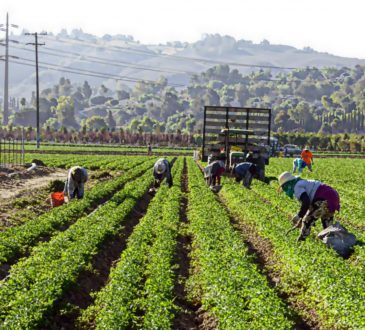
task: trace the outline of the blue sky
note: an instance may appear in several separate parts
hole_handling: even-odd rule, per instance
[[[231,35],[237,39],[251,40],[257,43],[265,39],[275,44],[286,44],[301,48],[308,46],[316,50],[349,57],[365,58],[365,45],[363,39],[363,18],[365,11],[365,2],[358,0],[334,1],[324,0],[277,0],[273,1],[265,0],[163,0],[105,0],[101,1],[71,0],[46,1],[42,0],[0,0],[0,22],[4,23],[6,11],[10,14],[11,22],[31,31],[48,31],[56,33],[65,28],[70,31],[74,28],[81,28],[86,32],[98,35],[111,34],[127,34],[144,43],[162,43],[175,40],[192,42],[200,39],[204,33],[215,33]]]

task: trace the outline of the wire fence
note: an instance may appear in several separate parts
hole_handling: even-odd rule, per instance
[[[25,154],[24,147],[24,138],[18,139],[12,139],[0,138],[0,167],[8,167],[16,165],[24,165],[24,158]]]

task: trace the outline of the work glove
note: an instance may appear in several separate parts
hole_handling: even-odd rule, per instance
[[[291,220],[291,221],[293,225],[297,225],[301,220],[301,218],[297,215],[295,215]]]

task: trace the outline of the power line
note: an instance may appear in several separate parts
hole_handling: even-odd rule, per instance
[[[82,53],[71,52],[53,48],[47,47],[43,48],[50,51],[39,51],[40,53],[52,56],[60,57],[64,57],[72,59],[78,59],[74,56],[80,57],[78,60],[86,62],[110,65],[126,68],[132,68],[142,70],[167,73],[178,73],[187,74],[191,75],[196,73],[195,72],[183,71],[165,68],[167,69],[161,68],[160,69],[148,66],[142,66],[131,63],[99,57],[81,54]],[[19,47],[13,47],[20,50],[28,51],[30,50],[25,48],[17,46]],[[57,53],[51,53],[55,51]],[[66,54],[67,56],[63,55],[62,54]],[[70,55],[75,55],[71,57]]]
[[[130,82],[138,82],[143,81],[148,82],[155,83],[155,81],[130,78],[129,77],[123,78],[123,76],[118,76],[110,74],[99,72],[74,68],[66,68],[55,64],[49,63],[40,62],[39,68],[41,68],[61,72],[70,73],[78,75],[95,77],[99,78]],[[282,78],[276,79],[260,78],[256,80],[252,77],[248,77],[250,81],[261,82],[259,81],[283,83],[304,82],[299,79],[290,79]],[[34,67],[34,64],[32,64],[16,61],[9,61],[12,63],[21,65],[26,66]],[[185,85],[175,84],[173,87],[185,87]],[[22,60],[28,62],[35,62],[24,58],[19,58]],[[336,80],[325,79],[322,81],[336,82]]]
[[[69,73],[79,75],[100,78],[107,79],[111,79],[119,81],[134,82],[138,82],[145,81],[143,82],[157,83],[154,81],[137,79],[127,78],[123,78],[119,76],[115,76],[98,72],[88,71],[89,70],[78,71],[82,69],[76,69],[72,68],[66,69],[63,67],[49,63],[47,64],[40,62],[39,68],[47,69],[53,71]],[[19,61],[13,60],[9,62],[16,64],[25,66],[34,67],[34,64],[26,63]],[[184,87],[184,85],[176,84],[171,84],[167,84],[174,87]],[[29,62],[33,62],[32,60],[26,59],[21,59]]]
[[[221,64],[234,66],[245,67],[262,68],[273,69],[290,70],[299,69],[294,67],[289,67],[269,65],[262,65],[242,63],[235,62],[217,61],[212,60],[193,57],[189,57],[176,55],[164,54],[157,54],[153,52],[145,50],[138,49],[119,46],[109,46],[93,44],[86,41],[80,40],[68,40],[57,38],[52,36],[52,40],[56,42],[72,44],[80,44],[94,47],[95,48],[102,48],[107,49],[113,51],[125,53],[125,51],[133,53],[137,53],[155,57],[161,57],[165,58],[181,60],[186,61],[192,61],[205,63],[212,64]]]
[[[9,93],[8,95],[9,87],[9,58],[14,58],[14,56],[9,55],[9,42],[18,43],[18,41],[12,40],[9,39],[9,25],[14,28],[18,28],[18,26],[14,24],[9,24],[9,16],[7,12],[6,17],[6,21],[5,26],[4,28],[4,24],[0,24],[0,30],[1,30],[5,32],[5,40],[1,40],[0,42],[5,41],[5,44],[1,44],[5,46],[5,56],[0,56],[1,57],[5,57],[5,65],[4,86],[4,100],[3,121],[3,125],[7,125],[8,123],[9,111]]]

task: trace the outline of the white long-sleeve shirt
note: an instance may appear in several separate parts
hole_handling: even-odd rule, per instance
[[[300,200],[300,197],[305,191],[309,197],[310,201],[311,202],[312,202],[317,191],[317,190],[321,184],[321,182],[316,180],[299,180],[294,187],[294,195],[296,199]]]
[[[77,197],[74,194],[75,190],[78,189],[79,195],[82,196],[84,195],[84,185],[85,183],[88,179],[88,175],[86,169],[82,167],[76,166],[74,167],[73,167],[69,170],[67,179],[65,185],[64,193],[67,194],[68,198]],[[72,174],[76,168],[80,168],[82,172],[82,179],[79,183],[73,179]]]

